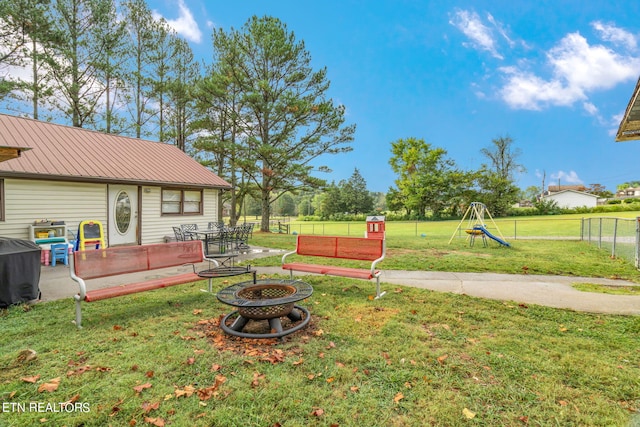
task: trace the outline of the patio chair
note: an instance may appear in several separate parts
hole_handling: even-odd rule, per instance
[[[176,241],[180,241],[193,240],[193,236],[189,235],[185,237],[185,234],[180,227],[172,227],[175,235]]]
[[[224,227],[224,222],[222,221],[213,221],[208,223],[208,228],[212,230],[222,230]]]

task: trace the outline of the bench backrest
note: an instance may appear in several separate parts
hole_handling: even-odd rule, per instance
[[[101,249],[74,252],[74,270],[76,275],[84,279],[89,279],[143,271],[175,266],[191,263],[198,263],[203,261],[203,249],[201,240],[191,240],[193,241],[176,242],[136,246],[124,246]]]
[[[374,261],[382,256],[384,252],[384,240],[380,239],[372,239],[351,237],[333,236],[298,235],[296,251],[297,255],[327,257],[348,259]]]

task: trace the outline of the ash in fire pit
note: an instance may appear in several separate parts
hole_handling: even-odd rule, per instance
[[[217,297],[221,302],[238,308],[238,309],[222,318],[221,327],[225,332],[233,335],[250,338],[278,338],[296,331],[306,326],[310,319],[309,311],[305,308],[295,305],[295,302],[305,299],[313,293],[313,288],[305,282],[297,280],[266,279],[237,283],[218,292]],[[269,323],[269,333],[262,333],[242,332],[250,320],[256,321],[265,320]],[[288,318],[294,326],[285,330],[282,325],[281,317]],[[228,320],[237,317],[229,326]]]

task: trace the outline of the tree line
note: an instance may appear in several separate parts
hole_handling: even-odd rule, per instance
[[[212,35],[213,56],[209,65],[197,63],[189,44],[177,35],[163,19],[155,19],[145,0],[4,0],[0,5],[0,97],[4,110],[14,114],[117,134],[172,143],[227,180],[234,188],[222,197],[231,207],[232,223],[239,217],[246,194],[260,200],[262,217],[261,229],[268,230],[270,208],[283,194],[308,191],[322,187],[327,183],[314,175],[330,171],[320,157],[350,151],[356,125],[345,123],[345,108],[326,96],[330,86],[326,68],[312,69],[310,55],[305,46],[278,18],[253,16],[239,29],[216,29]]]

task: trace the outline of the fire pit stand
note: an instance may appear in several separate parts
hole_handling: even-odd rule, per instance
[[[310,313],[306,308],[296,305],[295,302],[305,299],[313,293],[313,288],[308,283],[298,280],[265,279],[238,283],[223,289],[217,293],[218,301],[238,308],[224,317],[221,322],[221,327],[227,334],[248,338],[279,338],[299,330],[308,324],[310,317]],[[271,333],[251,333],[242,331],[250,320],[258,321],[267,319]],[[292,322],[301,322],[285,330],[282,325],[280,317],[286,317]],[[227,325],[229,319],[235,318],[231,325]]]

